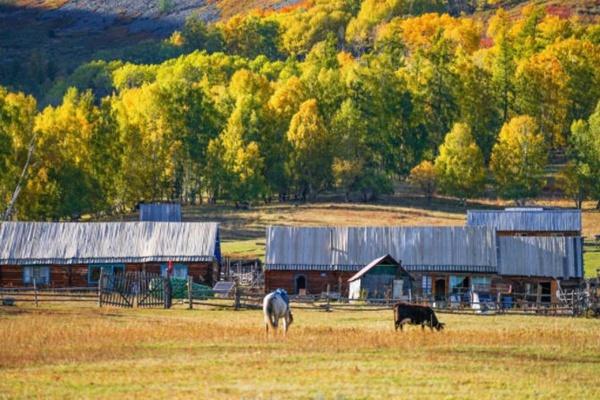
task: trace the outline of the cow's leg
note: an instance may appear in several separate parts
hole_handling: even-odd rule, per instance
[[[268,323],[265,323],[265,336],[268,340],[269,325]]]
[[[424,325],[425,324],[421,323],[422,332],[424,329]]]

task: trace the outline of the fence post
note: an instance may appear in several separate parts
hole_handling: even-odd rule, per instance
[[[240,309],[241,304],[240,299],[240,290],[237,281],[236,281],[234,289],[234,307],[236,311]]]
[[[327,287],[326,297],[327,296],[326,312],[330,312],[331,311],[330,304],[330,285],[328,282]]]
[[[97,296],[98,294],[98,306],[101,307],[102,307],[102,290],[103,272],[103,268],[100,268],[100,273],[98,283]]]
[[[172,293],[171,282],[169,277],[165,277],[163,281],[164,302],[164,308],[166,309],[170,309],[172,304]]]
[[[192,294],[193,286],[193,280],[192,276],[188,276],[187,286],[188,292],[188,307],[189,309],[193,309],[193,292]]]
[[[34,294],[34,298],[35,306],[38,307],[38,299],[37,286],[36,279],[37,278],[33,277],[33,282]]]

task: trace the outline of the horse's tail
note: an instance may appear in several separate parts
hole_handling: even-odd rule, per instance
[[[273,298],[269,298],[265,303],[263,309],[264,313],[265,323],[270,325],[272,329],[273,328],[277,328],[277,321],[274,314],[273,306],[272,302]]]

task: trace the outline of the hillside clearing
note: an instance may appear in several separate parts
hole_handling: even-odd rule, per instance
[[[588,319],[505,316],[492,317],[441,315],[448,328],[440,334],[413,328],[403,333],[393,332],[391,312],[337,312],[297,311],[288,339],[265,340],[260,311],[174,310],[122,310],[56,307],[35,310],[31,308],[0,309],[0,341],[11,345],[0,347],[0,397],[91,398],[119,397],[170,398],[364,398],[396,397],[427,398],[441,396],[445,398],[594,398],[600,383],[600,321]]]

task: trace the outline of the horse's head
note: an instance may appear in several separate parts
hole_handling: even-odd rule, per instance
[[[444,329],[445,324],[440,322],[439,321],[436,327],[434,327],[438,330],[436,331],[440,331]]]

